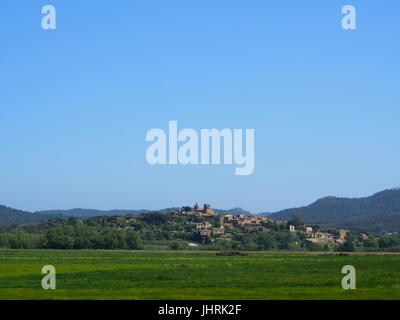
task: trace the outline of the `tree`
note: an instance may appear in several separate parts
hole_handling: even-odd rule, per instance
[[[183,249],[183,245],[182,242],[178,241],[173,241],[172,243],[171,241],[170,248],[173,250],[178,250]]]
[[[371,248],[378,248],[379,246],[378,241],[376,239],[370,238],[371,239],[367,239],[363,240],[364,247]]]
[[[278,247],[280,249],[289,249],[292,242],[293,242],[297,239],[297,235],[295,233],[291,232],[279,232],[277,233]]]
[[[137,250],[142,248],[142,245],[140,236],[138,232],[132,231],[131,230],[126,233],[126,237],[125,241],[126,241],[127,248],[131,250]]]
[[[340,251],[347,252],[354,252],[355,250],[355,246],[353,241],[351,240],[346,240],[339,248]]]
[[[273,233],[262,233],[258,235],[255,241],[258,245],[261,250],[265,250],[274,249],[277,247],[277,242],[276,238]]]
[[[151,213],[147,213],[142,216],[142,220],[149,224],[152,224],[158,226],[163,224],[167,222],[168,221],[168,217],[167,215],[160,212],[149,212]]]
[[[324,245],[320,243],[316,243],[308,240],[306,240],[306,246],[307,250],[312,251],[323,251],[324,247]]]
[[[74,247],[75,240],[74,239],[74,235],[70,226],[57,226],[48,230],[48,233],[46,234],[47,244],[48,248],[61,249],[73,249]]]
[[[289,222],[289,224],[294,226],[295,228],[295,229],[299,230],[301,228],[302,224],[300,216],[296,214],[295,213],[292,217],[292,218]]]

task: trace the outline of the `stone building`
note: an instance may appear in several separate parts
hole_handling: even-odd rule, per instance
[[[325,232],[317,232],[309,234],[309,236],[308,240],[312,242],[319,243],[334,243],[335,241],[334,237],[332,234]]]
[[[308,226],[305,228],[305,232],[308,234],[311,234],[313,231],[312,227]]]
[[[347,231],[342,229],[338,231],[339,233],[339,239],[345,239],[346,235],[347,235]]]
[[[200,207],[197,202],[194,207],[194,213],[195,215],[206,216],[210,216],[214,215],[214,210],[212,209],[211,208],[210,204],[204,204],[203,208],[200,208]]]
[[[225,234],[224,227],[219,227],[221,228],[213,228],[212,231],[212,235],[214,236],[219,235],[223,235]]]
[[[176,211],[177,214],[189,215],[208,216],[212,216],[214,215],[214,211],[211,207],[210,204],[204,204],[203,208],[201,208],[197,202],[194,206],[194,209],[191,211],[187,211],[183,208]]]
[[[360,233],[360,236],[363,240],[367,240],[369,238],[368,234],[364,233]]]
[[[205,230],[211,228],[212,224],[210,222],[206,221],[205,222],[197,223],[196,225],[196,229],[199,230]]]
[[[237,215],[221,215],[220,220],[220,225],[223,225],[226,229],[240,228],[247,232],[260,231],[264,230],[264,226],[263,226],[262,222],[273,221],[270,218],[253,214],[241,214]]]

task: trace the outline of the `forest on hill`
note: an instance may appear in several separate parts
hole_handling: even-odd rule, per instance
[[[281,220],[287,220],[294,214],[299,215],[304,222],[312,224],[317,224],[325,227],[342,228],[357,230],[368,232],[387,233],[400,233],[400,189],[391,189],[380,192],[368,197],[360,198],[350,198],[328,197],[322,198],[307,206],[303,207],[283,210],[269,215],[272,219]]]
[[[287,223],[263,222],[263,230],[252,232],[247,232],[239,228],[230,229],[228,236],[203,236],[196,227],[206,222],[217,229],[220,223],[220,216],[216,215],[209,217],[190,215],[179,215],[172,212],[149,212],[138,215],[92,217],[88,219],[77,219],[73,217],[66,219],[55,219],[32,225],[1,227],[0,232],[0,247],[5,248],[74,249],[125,249],[138,250],[142,249],[203,250],[220,250],[227,251],[247,250],[251,251],[260,250],[326,251],[400,251],[400,236],[371,236],[365,239],[357,232],[348,232],[344,243],[314,243],[307,238],[307,234],[300,231],[306,226],[298,219]],[[295,224],[298,232],[289,232],[289,224]],[[319,226],[313,226],[314,230],[318,230]],[[329,232],[335,233],[335,229]]]

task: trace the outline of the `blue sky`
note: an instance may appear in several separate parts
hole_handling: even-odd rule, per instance
[[[0,5],[0,121],[0,204],[28,210],[82,207],[103,209],[120,208],[132,209],[147,208],[153,209],[207,202],[218,208],[243,207],[255,212],[276,210],[308,204],[320,197],[329,195],[357,197],[400,185],[399,103],[400,99],[399,60],[400,1],[316,1],[263,0],[245,1],[159,1],[3,0]],[[147,130],[154,128],[167,129],[169,120],[177,120],[179,128],[233,128],[255,128],[255,172],[249,176],[235,176],[233,166],[149,166],[145,159]],[[357,8],[357,30],[347,32],[341,28],[341,7],[349,3]],[[47,31],[41,29],[41,7],[49,3],[57,8],[57,30]]]

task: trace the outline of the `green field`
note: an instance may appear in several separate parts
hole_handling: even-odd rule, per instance
[[[211,252],[174,252],[79,250],[22,250],[0,249],[0,299],[235,299],[400,299],[400,255],[386,255],[358,254],[342,256],[333,254],[303,253],[250,253],[245,256],[219,256]],[[345,265],[353,265],[357,271],[357,290],[342,290],[341,285],[341,268]],[[53,265],[57,272],[57,290],[42,290],[41,285],[41,270],[43,265]]]

